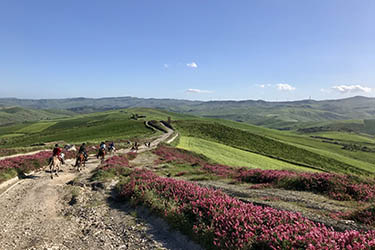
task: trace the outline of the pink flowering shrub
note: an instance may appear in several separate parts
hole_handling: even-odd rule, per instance
[[[135,152],[131,152],[127,153],[127,156],[128,160],[133,160],[137,157],[137,153]]]
[[[253,184],[249,186],[249,189],[260,189],[271,188],[272,186],[272,184],[270,183],[261,183],[259,184]]]
[[[225,194],[220,191],[201,187],[190,182],[160,177],[149,171],[143,170],[135,170],[130,176],[129,181],[122,186],[120,196],[145,205],[155,210],[187,232],[191,232],[192,235],[208,248],[213,249],[373,249],[375,245],[375,231],[363,232],[353,231],[337,232],[320,224],[315,223],[303,217],[299,214],[285,211],[281,211],[271,208],[258,206],[240,201]]]
[[[206,163],[206,161],[195,155],[194,154],[184,150],[175,148],[169,147],[162,145],[155,149],[154,153],[159,156],[159,159],[154,163],[157,163],[155,164],[172,162],[177,163],[185,163],[202,165]]]
[[[2,182],[9,178],[15,177],[17,175],[30,172],[38,169],[48,164],[48,160],[51,156],[51,152],[47,151],[43,151],[35,154],[30,155],[20,156],[0,160],[0,182]]]
[[[27,147],[23,148],[0,148],[0,157],[5,156],[9,156],[17,154],[30,152],[40,150],[44,148],[42,147]]]
[[[216,164],[215,165],[209,164],[204,164],[204,167],[203,165],[202,170],[222,177],[233,177],[237,175],[237,170],[233,168],[224,165]]]
[[[110,178],[112,178],[115,176],[125,176],[129,174],[130,170],[131,167],[129,163],[128,154],[124,155],[116,155],[111,157],[104,161],[104,163],[98,168],[96,170],[95,174],[93,175],[93,179],[96,180],[102,180]]]
[[[180,172],[178,172],[178,173],[174,175],[177,177],[179,177],[184,175],[187,173],[184,171]]]
[[[265,170],[257,169],[247,170],[241,169],[237,179],[244,182],[263,184],[268,183],[275,187],[295,190],[306,191],[327,195],[332,198],[338,200],[371,201],[375,199],[375,185],[373,182],[361,183],[352,176],[327,173],[305,173],[280,170]]]
[[[103,166],[100,168],[104,170],[111,168],[124,167],[129,167],[129,161],[127,157],[127,155],[116,155],[114,156],[113,156],[104,161]]]
[[[153,152],[159,156],[158,163],[163,162],[171,162],[181,164],[185,163],[200,165],[202,170],[208,173],[227,178],[232,178],[238,181],[254,184],[250,188],[262,188],[271,187],[282,188],[292,190],[306,191],[326,195],[333,199],[340,200],[371,201],[375,200],[375,182],[368,180],[359,180],[353,176],[328,173],[320,173],[298,172],[283,170],[268,170],[240,168],[235,168],[219,164],[212,164],[208,162],[200,156],[184,150],[164,146],[160,146]]]
[[[349,219],[365,224],[372,226],[375,226],[375,205],[371,205],[363,209],[357,211],[347,216],[345,216]]]

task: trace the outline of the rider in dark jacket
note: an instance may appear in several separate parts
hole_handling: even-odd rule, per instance
[[[106,148],[106,144],[103,142],[102,141],[99,147],[99,151],[97,155],[97,158],[99,158],[99,156],[104,156],[105,154]]]
[[[78,159],[79,161],[78,157],[82,152],[83,154],[86,162],[88,159],[88,155],[86,149],[86,143],[82,143],[82,144],[79,149],[78,152],[75,166],[79,165],[78,164]]]
[[[82,143],[82,144],[79,149],[78,154],[83,153],[85,157],[86,162],[87,161],[88,155],[86,149],[86,143]]]

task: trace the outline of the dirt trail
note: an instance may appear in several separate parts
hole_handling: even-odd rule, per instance
[[[111,194],[112,186],[104,187],[90,180],[92,173],[99,165],[99,161],[95,157],[90,157],[83,171],[79,173],[72,168],[73,160],[67,160],[58,177],[51,179],[49,173],[41,171],[22,179],[15,185],[0,196],[0,250],[19,249],[200,249],[197,245],[192,243],[179,233],[169,231],[167,225],[143,211],[134,211],[125,205],[121,205],[111,200]],[[151,143],[152,147],[156,147],[159,143],[166,140],[174,132],[171,130],[162,135]],[[139,151],[150,150],[146,146],[141,146]],[[126,152],[130,150],[122,150]]]

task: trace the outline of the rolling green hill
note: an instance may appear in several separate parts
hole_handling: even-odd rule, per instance
[[[196,105],[189,110],[189,113],[205,117],[220,118],[244,122],[271,128],[284,129],[293,129],[302,123],[307,122],[315,122],[358,119],[362,120],[375,118],[375,98],[369,98],[357,96],[351,98],[335,100],[327,100],[321,101],[307,100],[288,102],[279,102],[251,101],[218,101],[206,102]]]
[[[252,126],[246,126],[241,129],[230,126],[223,125],[222,123],[209,121],[193,121],[177,121],[174,124],[183,136],[195,137],[223,144],[228,146],[273,158],[294,164],[330,172],[353,173],[361,174],[374,172],[375,170],[368,162],[363,162],[353,159],[350,155],[346,157],[342,157],[334,151],[329,150],[329,146],[323,149],[312,147],[311,144],[325,144],[312,138],[295,135],[288,133],[255,127],[256,129],[252,130]],[[360,162],[363,164],[354,164]]]
[[[26,108],[18,107],[4,107],[0,109],[0,126],[8,124],[43,120],[50,120],[59,118],[70,117],[73,113],[68,111],[58,110],[35,110]]]
[[[150,137],[156,133],[143,125],[146,120],[167,120],[169,116],[172,120],[172,125],[182,136],[178,146],[204,155],[219,163],[237,166],[259,167],[266,169],[284,169],[317,170],[344,173],[365,174],[375,173],[375,139],[367,135],[344,131],[336,131],[305,133],[290,131],[281,131],[229,120],[197,117],[190,115],[148,108],[132,108],[126,109],[76,115],[71,117],[31,122],[24,122],[0,127],[0,148],[26,147],[39,144],[60,141],[69,143],[91,142],[96,143],[103,140],[113,140]]]
[[[37,122],[22,123],[16,125],[0,127],[0,147],[23,147],[37,144],[60,141],[64,141],[68,143],[92,142],[96,143],[103,140],[128,139],[132,138],[152,136],[155,132],[144,125],[144,119],[134,120],[130,119],[131,113],[124,110],[119,110],[83,115],[77,115],[73,117],[55,120],[47,122],[43,121]]]
[[[222,144],[211,141],[193,137],[188,137],[182,136],[179,140],[177,147],[197,153],[205,156],[215,161],[220,164],[237,167],[244,167],[265,169],[290,170],[305,171],[309,172],[314,171],[313,169],[295,165],[282,161],[261,155],[261,154],[254,153],[242,150]]]
[[[111,110],[115,109],[140,107],[155,108],[175,112],[210,118],[219,118],[239,121],[271,128],[284,129],[295,129],[300,127],[301,123],[319,122],[345,120],[370,120],[375,119],[375,98],[370,98],[357,96],[350,98],[334,100],[327,100],[321,101],[307,100],[287,102],[268,102],[260,100],[228,101],[211,101],[207,102],[169,99],[149,99],[129,97],[123,97],[92,99],[88,98],[56,99],[32,100],[9,98],[0,99],[0,105],[5,106],[18,106],[36,109],[62,109],[77,113],[86,113]],[[367,133],[375,134],[375,126],[374,122],[367,122],[364,130]]]

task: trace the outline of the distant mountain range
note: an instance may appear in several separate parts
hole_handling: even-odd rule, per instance
[[[68,111],[55,113],[59,116],[74,113],[85,113],[96,112],[114,109],[138,107],[156,108],[175,112],[215,118],[221,118],[244,122],[274,128],[285,128],[292,127],[302,122],[314,122],[336,120],[367,119],[375,119],[375,98],[358,96],[344,99],[316,101],[314,100],[306,100],[286,102],[270,102],[259,100],[229,101],[195,101],[171,99],[164,99],[125,97],[101,98],[97,99],[89,98],[49,99],[31,100],[33,99],[0,98],[0,107],[21,107],[29,109],[48,110],[43,112],[54,113],[52,110],[63,110]],[[0,108],[0,118],[2,111]]]

